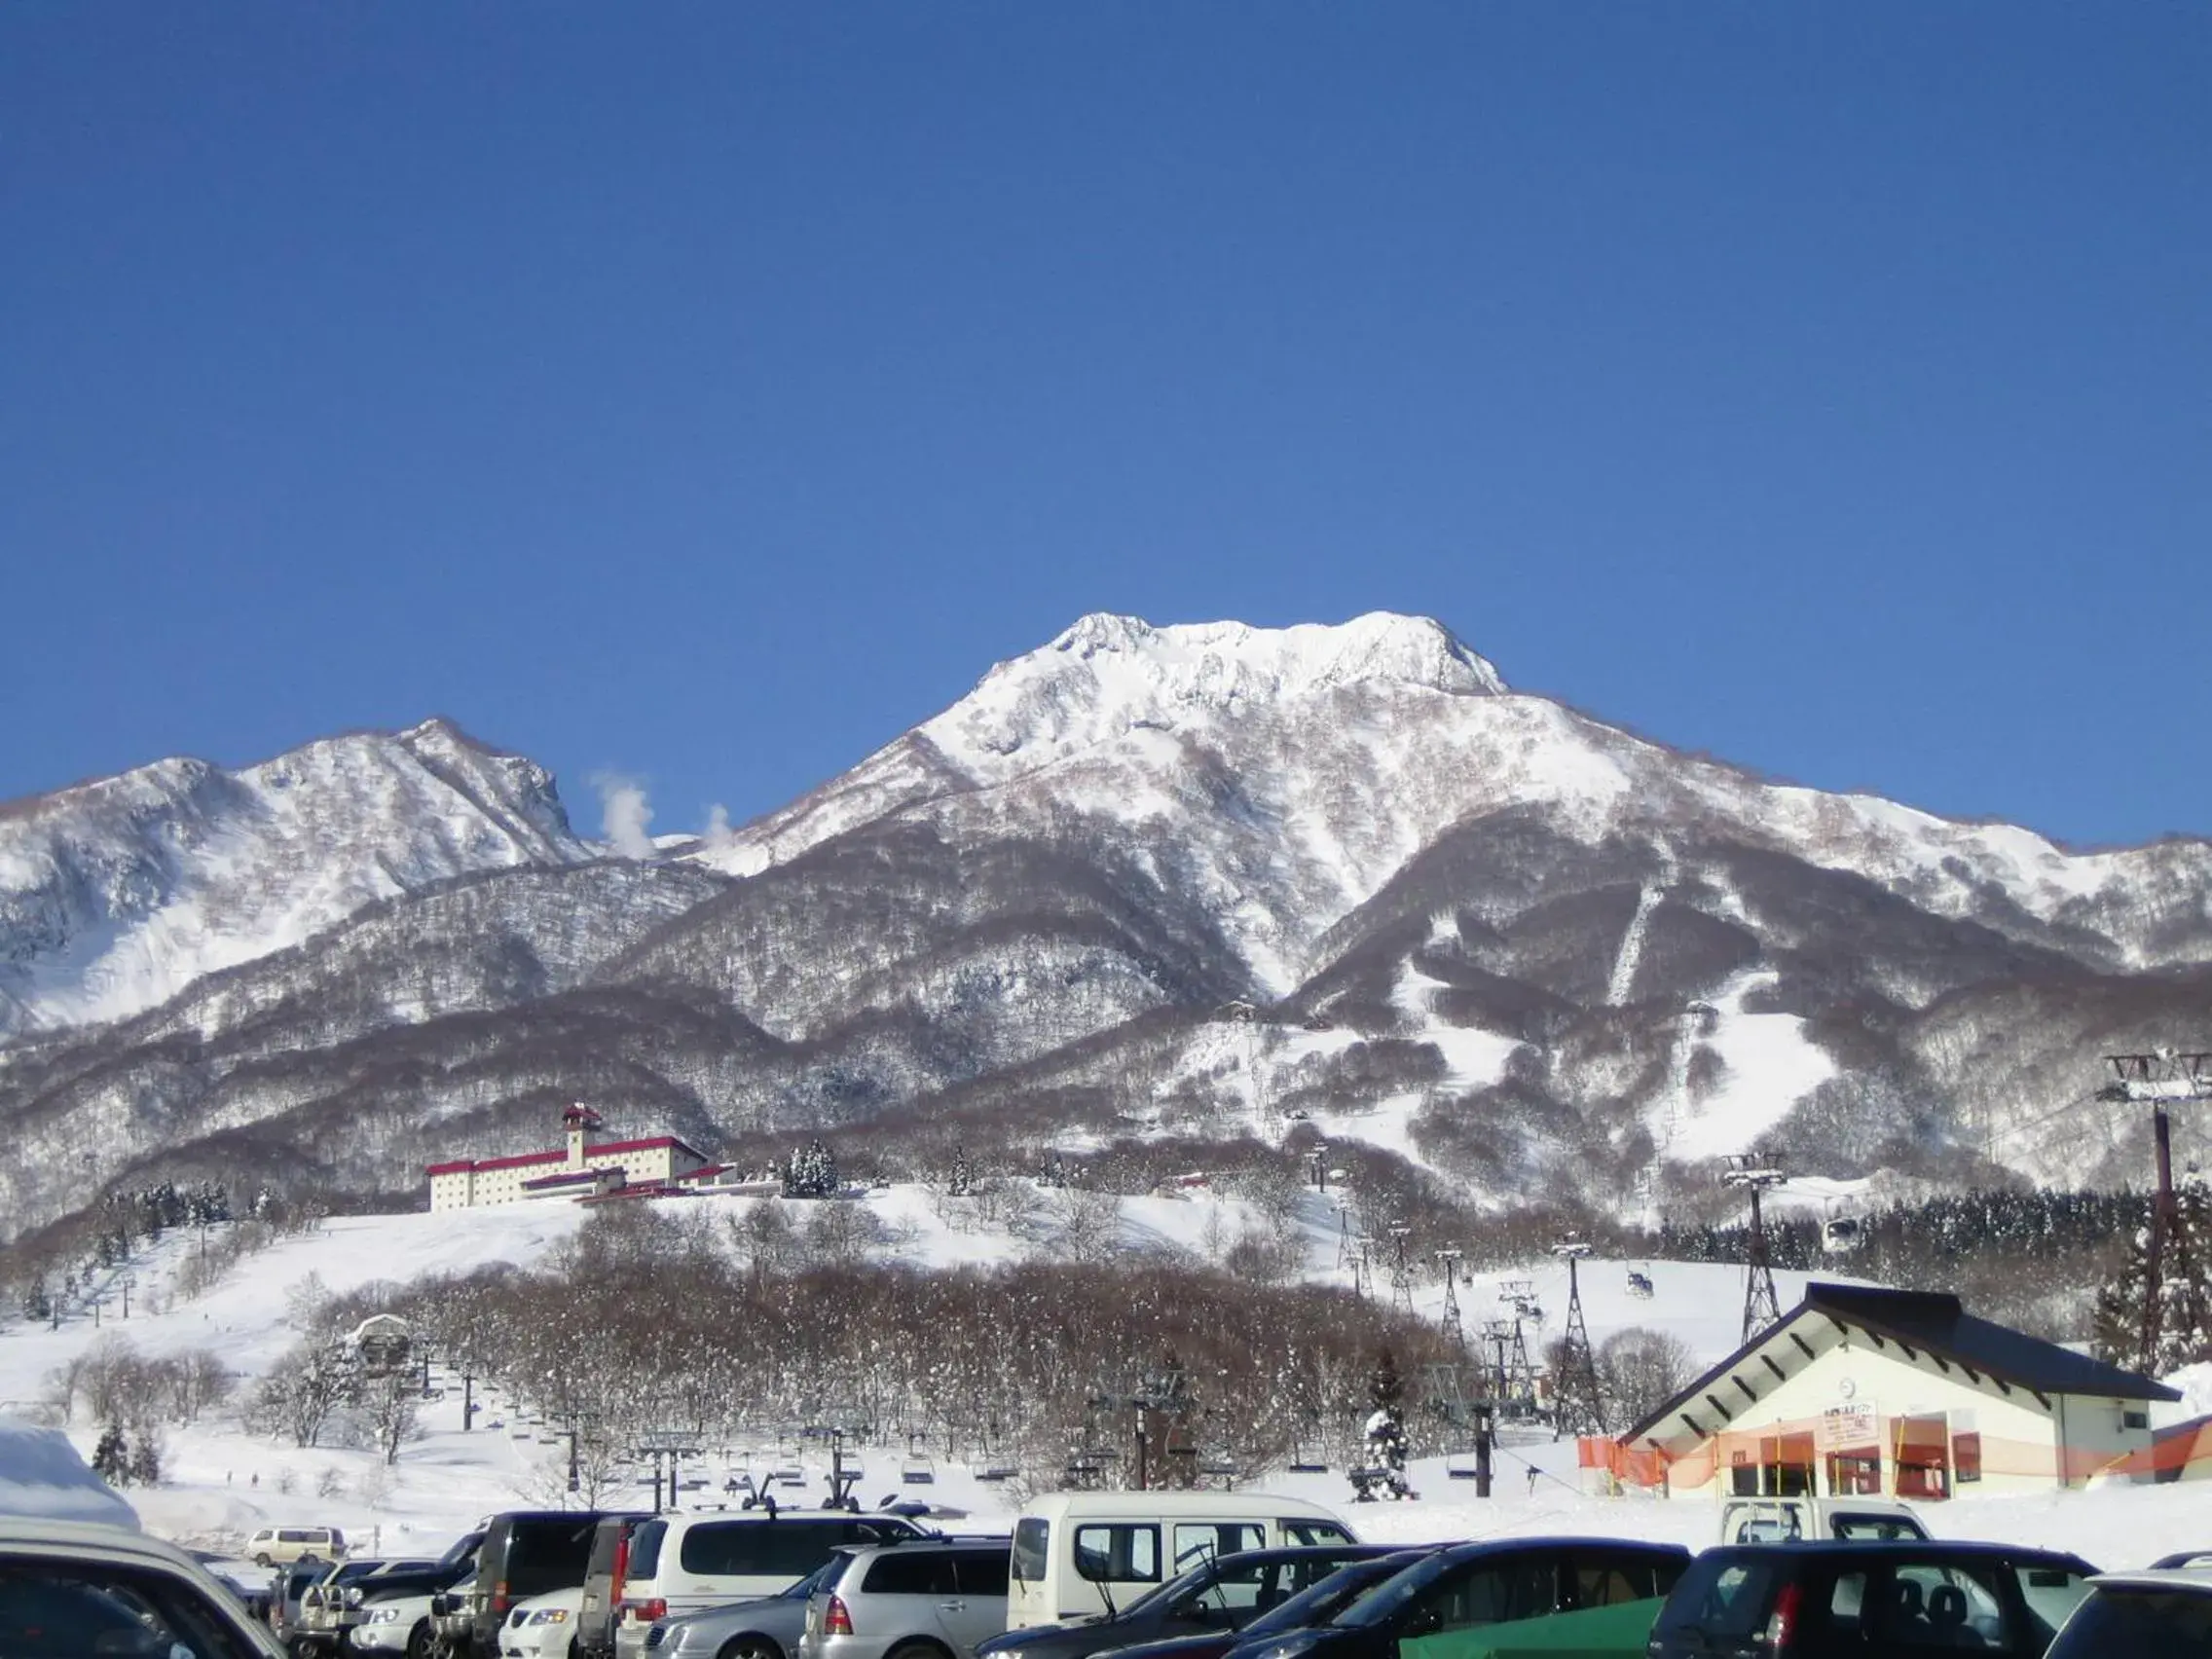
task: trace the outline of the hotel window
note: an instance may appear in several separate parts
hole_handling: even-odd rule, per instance
[[[1981,1440],[1978,1431],[1955,1433],[1953,1437],[1953,1477],[1956,1483],[1963,1484],[1977,1482],[1981,1479]]]

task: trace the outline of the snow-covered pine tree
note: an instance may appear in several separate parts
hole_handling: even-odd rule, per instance
[[[973,1172],[965,1155],[964,1146],[956,1146],[947,1186],[949,1196],[955,1198],[967,1198],[973,1190],[974,1182]]]
[[[93,1472],[110,1485],[119,1487],[129,1484],[130,1471],[129,1453],[125,1433],[120,1423],[111,1420],[103,1427],[91,1459]]]
[[[2212,1187],[2194,1172],[2177,1187],[2175,1226],[2160,1255],[2160,1335],[2150,1370],[2160,1378],[2190,1364],[2212,1358],[2212,1283],[2205,1274],[2212,1260]],[[2146,1226],[2130,1235],[2120,1270],[2097,1290],[2093,1318],[2093,1347],[2100,1358],[2131,1369],[2142,1363],[2141,1343],[2148,1276],[2150,1231]]]
[[[1371,1411],[1363,1425],[1363,1463],[1348,1471],[1356,1501],[1402,1500],[1413,1496],[1405,1475],[1408,1447],[1402,1413],[1403,1383],[1390,1349],[1383,1348],[1367,1387]]]

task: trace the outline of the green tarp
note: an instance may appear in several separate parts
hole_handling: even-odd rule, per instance
[[[1524,1655],[1541,1655],[1545,1659],[1643,1659],[1650,1632],[1665,1599],[1657,1598],[1606,1606],[1462,1629],[1399,1641],[1399,1659],[1520,1659]]]

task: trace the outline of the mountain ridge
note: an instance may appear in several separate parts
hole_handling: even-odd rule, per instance
[[[839,1132],[911,1163],[969,1147],[1095,1149],[1121,1138],[1382,1138],[1484,1205],[1567,1197],[1656,1215],[1688,1201],[1702,1161],[1782,1132],[1833,1174],[1951,1169],[1981,1179],[2119,1179],[2132,1164],[2126,1114],[2085,1103],[2083,1055],[2167,1043],[2212,964],[2212,848],[2193,840],[2075,854],[2033,832],[1762,778],[1518,690],[1438,622],[1380,613],[1336,626],[1152,625],[1100,612],[983,675],[972,692],[812,792],[721,836],[628,861],[572,833],[550,774],[441,723],[326,740],[240,771],[177,762],[139,815],[97,819],[45,884],[13,880],[24,842],[0,819],[0,1004],[44,980],[62,992],[0,1029],[0,1120],[36,1158],[0,1178],[0,1207],[32,1224],[67,1210],[76,1185],[205,1162],[356,1192],[404,1193],[424,1159],[514,1149],[563,1095],[756,1151],[794,1132]],[[102,1002],[79,981],[132,931],[200,947]],[[182,779],[213,805],[161,816]],[[188,929],[234,925],[221,949]]]

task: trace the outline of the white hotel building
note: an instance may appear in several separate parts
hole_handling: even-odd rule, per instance
[[[714,1175],[720,1168],[682,1139],[671,1135],[592,1144],[590,1135],[602,1127],[600,1116],[586,1107],[572,1106],[563,1114],[566,1147],[500,1158],[446,1161],[426,1166],[432,1211],[467,1208],[539,1198],[588,1198],[614,1195],[656,1196],[690,1190],[697,1179]]]

